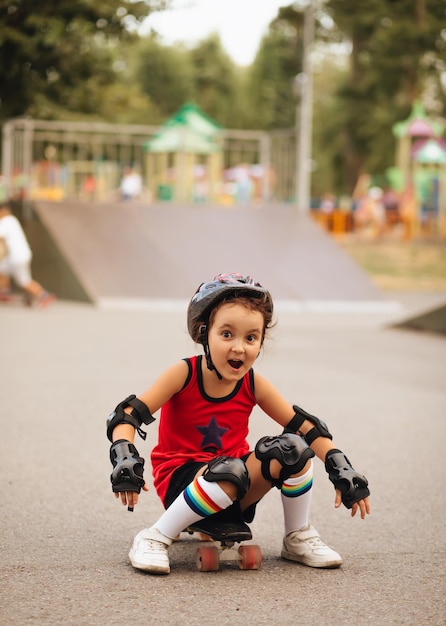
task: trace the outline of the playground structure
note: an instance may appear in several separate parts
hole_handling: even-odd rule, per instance
[[[143,201],[168,200],[186,202],[208,201],[229,205],[238,201],[236,186],[238,177],[243,173],[250,180],[249,201],[264,202],[274,198],[280,202],[291,198],[296,154],[296,133],[294,129],[277,135],[261,131],[224,130],[193,104],[186,104],[160,127],[137,125],[120,125],[97,123],[46,121],[23,118],[10,120],[4,124],[2,135],[2,170],[4,195],[19,199],[27,204],[40,200],[63,201],[113,201],[119,199],[119,185],[124,170],[130,167],[141,176],[143,183]],[[274,158],[280,167],[275,167]]]
[[[393,132],[397,140],[395,167],[388,170],[387,175],[393,188],[401,195],[401,211],[404,217],[409,237],[423,233],[446,236],[446,141],[443,137],[445,127],[442,123],[430,120],[420,102],[415,102],[410,115],[407,119],[394,125]]]
[[[221,138],[222,128],[192,104],[186,104],[176,114],[166,121],[157,133],[145,143],[147,180],[151,181],[152,190],[156,190],[158,199],[167,200],[187,201],[191,199],[196,202],[217,201],[222,193],[223,149]]]
[[[424,236],[446,238],[446,141],[443,137],[444,125],[430,119],[425,113],[421,103],[415,101],[410,115],[407,119],[394,125],[392,130],[396,140],[395,166],[388,169],[384,174],[389,184],[383,189],[375,185],[373,177],[363,173],[359,178],[351,198],[335,198],[330,194],[322,199],[318,208],[312,211],[312,215],[324,229],[330,231],[335,237],[342,238],[348,233],[354,232],[371,239],[389,235],[398,239],[407,240]]]

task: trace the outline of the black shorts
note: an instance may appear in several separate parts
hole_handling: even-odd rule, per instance
[[[203,462],[187,462],[175,470],[170,480],[164,503],[166,510],[172,503],[193,480],[198,471],[208,463]]]
[[[203,462],[187,462],[175,470],[170,480],[164,503],[166,510],[193,480],[198,471],[208,463]],[[257,503],[250,505],[245,511],[241,512],[239,502],[237,501],[226,510],[234,509],[234,516],[237,517],[241,516],[244,521],[249,523],[253,521],[255,514]],[[241,456],[242,460],[246,461],[251,453]]]

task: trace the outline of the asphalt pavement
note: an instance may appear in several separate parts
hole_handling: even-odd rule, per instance
[[[59,301],[46,310],[30,310],[18,304],[0,306],[1,494],[0,623],[4,626],[196,625],[293,625],[306,622],[323,625],[446,624],[446,502],[444,457],[446,425],[446,336],[391,328],[397,314],[312,314],[278,310],[278,324],[256,366],[277,385],[288,399],[323,418],[353,465],[370,479],[372,513],[365,521],[351,517],[346,508],[334,510],[334,491],[321,462],[316,461],[312,521],[325,541],[342,554],[345,564],[338,570],[316,570],[281,560],[282,516],[278,491],[272,491],[261,502],[253,525],[254,541],[262,547],[264,563],[259,571],[241,571],[231,563],[215,573],[195,571],[196,538],[186,535],[171,547],[171,575],[157,578],[134,570],[126,558],[134,534],[155,520],[162,509],[152,487],[131,514],[112,497],[105,420],[116,404],[130,393],[139,393],[169,364],[196,351],[185,328],[185,310],[101,310],[90,305]],[[254,411],[250,435],[252,444],[262,435],[277,433],[277,427],[258,411]],[[404,297],[398,318],[421,309],[427,300]],[[150,426],[147,442],[136,442],[146,460],[156,437],[156,425]]]

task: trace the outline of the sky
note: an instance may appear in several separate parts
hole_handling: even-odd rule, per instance
[[[262,37],[265,33],[271,20],[275,18],[280,7],[292,5],[292,0],[174,0],[172,4],[175,10],[152,14],[145,21],[140,33],[145,34],[152,29],[156,30],[163,38],[164,42],[169,45],[179,41],[194,44],[202,40],[212,33],[217,32],[226,51],[238,65],[248,65],[253,62]]]

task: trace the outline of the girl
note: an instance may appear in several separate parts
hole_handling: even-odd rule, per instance
[[[358,510],[362,519],[370,512],[368,483],[365,477],[355,471],[343,453],[333,445],[331,435],[324,422],[287,402],[269,381],[252,369],[262,347],[265,336],[273,321],[273,303],[270,293],[252,278],[234,274],[221,274],[198,288],[189,305],[187,315],[188,330],[193,340],[203,346],[204,355],[184,359],[170,367],[139,397],[131,396],[119,404],[108,420],[108,436],[111,441],[110,457],[114,468],[111,477],[112,487],[116,497],[131,510],[137,503],[140,490],[149,490],[143,478],[144,461],[133,444],[135,429],[145,439],[141,426],[155,420],[151,415],[161,408],[158,442],[151,455],[155,488],[166,509],[156,522],[136,535],[128,557],[134,567],[155,574],[170,573],[168,548],[177,535],[195,522],[211,515],[218,515],[220,519],[253,521],[256,504],[274,485],[280,489],[284,512],[285,530],[281,557],[313,567],[339,567],[343,561],[340,555],[322,542],[316,529],[309,523],[314,454],[322,460],[336,489],[335,506],[343,504],[352,510],[353,517]],[[256,404],[285,430],[281,435],[261,438],[252,451],[247,442],[249,416]]]

